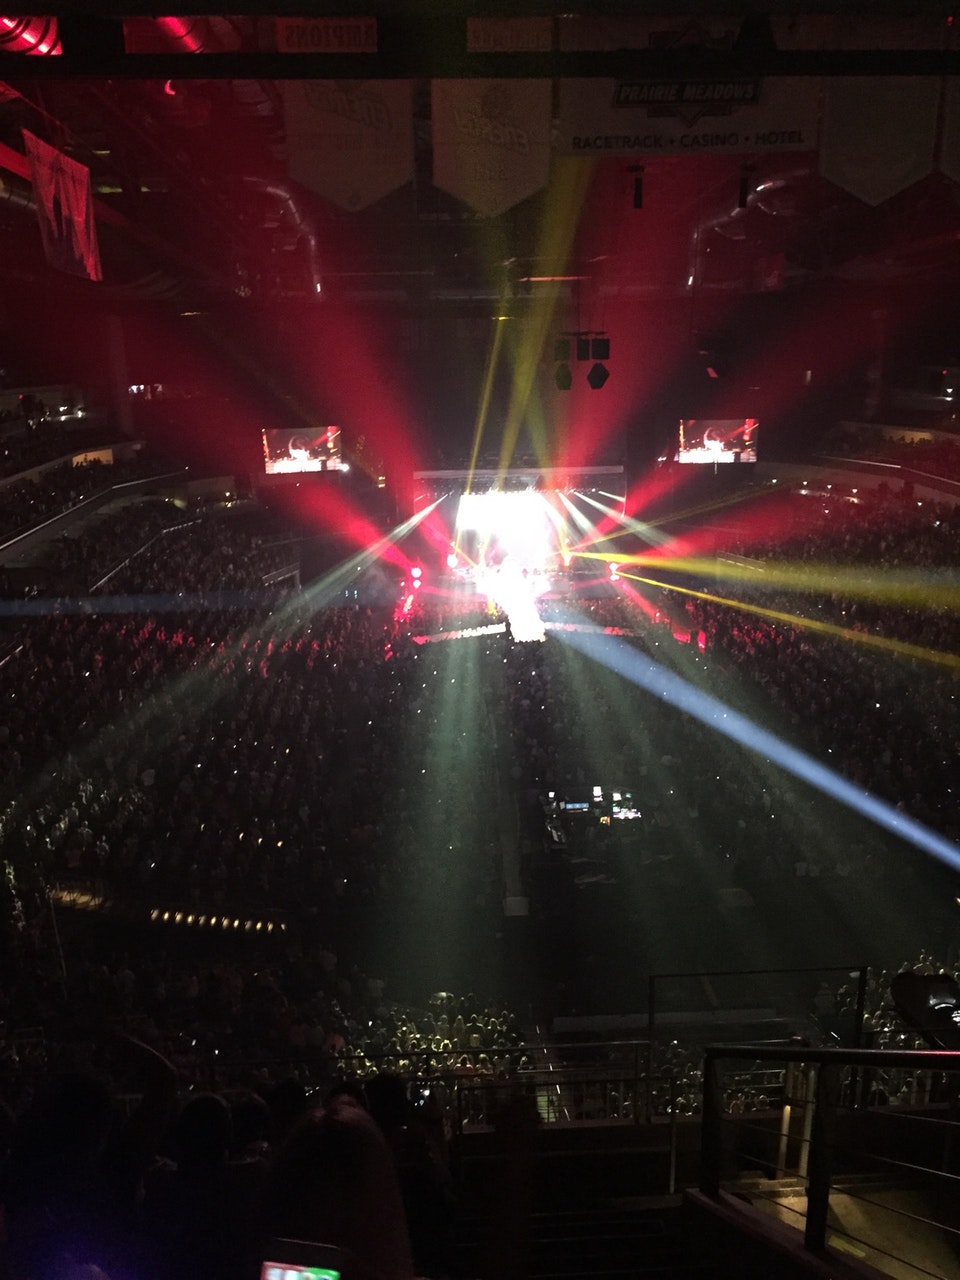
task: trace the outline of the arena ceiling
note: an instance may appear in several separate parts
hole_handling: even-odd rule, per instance
[[[0,74],[10,88],[0,105],[0,141],[22,151],[21,130],[28,126],[89,166],[102,210],[115,216],[102,230],[117,261],[111,284],[136,288],[138,275],[123,258],[124,245],[165,277],[139,276],[148,297],[174,284],[313,291],[320,268],[327,287],[411,303],[494,299],[539,275],[598,275],[597,263],[608,263],[604,287],[660,296],[695,290],[753,290],[765,261],[782,253],[785,284],[820,275],[878,279],[955,269],[956,187],[940,173],[872,206],[820,176],[816,151],[642,156],[643,210],[635,207],[637,157],[602,159],[592,206],[581,220],[573,258],[559,262],[543,257],[543,209],[558,198],[549,184],[485,228],[502,241],[502,252],[477,254],[477,214],[432,183],[432,81],[438,77],[627,76],[634,80],[694,76],[938,75],[960,69],[960,53],[949,47],[891,48],[907,19],[952,24],[945,6],[889,4],[866,8],[876,34],[861,47],[781,48],[768,16],[796,14],[796,6],[767,5],[724,20],[736,38],[711,45],[709,29],[727,6],[679,2],[660,23],[668,37],[656,48],[472,52],[465,39],[466,25],[498,7],[348,0],[326,6],[285,0],[269,7],[235,2],[226,16],[207,5],[202,19],[186,14],[196,6],[166,4],[166,19],[139,16],[148,6],[133,0],[114,5],[100,0],[54,18],[0,18],[0,48],[29,50],[30,29],[55,20],[60,57],[0,56]],[[321,198],[289,181],[283,79],[315,77],[352,80],[364,76],[413,80],[414,181],[345,220]],[[377,53],[276,52],[262,30],[280,14],[372,15],[377,25]],[[332,221],[364,224],[347,260],[325,253]],[[577,7],[585,22],[615,22],[643,7],[594,2]],[[8,172],[4,185],[7,220],[28,201],[22,178]],[[850,6],[805,4],[802,13],[830,21],[851,21]],[[554,18],[565,7],[528,0],[510,13]],[[885,11],[897,15],[886,36],[877,15]]]
[[[883,200],[868,203],[824,176],[816,146],[722,151],[707,146],[678,153],[590,157],[590,180],[573,194],[559,164],[542,187],[493,216],[481,213],[435,182],[436,81],[630,78],[631,82],[792,77],[794,83],[848,77],[952,77],[960,68],[949,11],[944,5],[875,4],[858,12],[837,4],[743,6],[732,18],[724,5],[677,3],[648,19],[667,33],[654,47],[618,48],[608,31],[643,14],[638,4],[580,3],[575,19],[609,34],[571,47],[556,39],[558,24],[572,19],[565,5],[527,1],[509,15],[552,23],[550,47],[478,47],[468,24],[496,19],[503,6],[346,0],[329,4],[239,2],[197,18],[184,3],[165,4],[166,18],[154,18],[140,0],[82,6],[18,6],[18,17],[0,19],[0,144],[8,161],[0,171],[0,274],[7,314],[24,291],[53,289],[39,240],[29,176],[11,157],[22,152],[26,128],[90,168],[104,278],[97,284],[56,278],[58,296],[101,299],[116,307],[156,304],[183,313],[258,306],[300,316],[303,308],[361,307],[391,316],[391,336],[380,345],[417,354],[427,369],[455,327],[467,339],[496,317],[522,320],[542,305],[552,307],[551,331],[607,333],[621,353],[634,326],[646,347],[666,326],[714,378],[783,301],[856,296],[862,325],[883,309],[912,319],[925,305],[936,328],[960,283],[960,186],[936,167]],[[314,79],[329,81],[405,80],[411,85],[413,178],[362,208],[344,209],[292,177],[286,84]],[[272,34],[283,15],[375,19],[374,52],[280,51]],[[784,23],[830,22],[841,37],[803,43],[783,39]],[[45,58],[29,51],[44,23],[55,22],[59,53]],[[548,231],[575,199],[576,212],[564,234]],[[796,350],[815,339],[808,332],[794,344],[797,366],[811,363]],[[909,23],[938,36],[914,39]],[[729,39],[710,36],[725,21]]]

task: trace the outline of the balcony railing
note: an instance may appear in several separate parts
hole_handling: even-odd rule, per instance
[[[743,1205],[745,1200],[801,1230],[804,1248],[818,1256],[835,1251],[860,1258],[876,1269],[895,1276],[954,1276],[960,1239],[960,1053],[933,1051],[895,1051],[720,1044],[707,1049],[704,1064],[700,1192],[711,1201]],[[762,1094],[764,1107],[750,1105]]]

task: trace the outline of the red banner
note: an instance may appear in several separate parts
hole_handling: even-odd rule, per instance
[[[23,130],[44,250],[48,262],[57,269],[92,280],[101,281],[102,275],[93,210],[89,169],[37,138],[27,130]]]

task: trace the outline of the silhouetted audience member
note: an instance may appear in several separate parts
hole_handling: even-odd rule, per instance
[[[183,1108],[175,1126],[176,1163],[157,1166],[146,1178],[143,1207],[145,1227],[145,1270],[160,1280],[235,1280],[248,1275],[255,1280],[260,1240],[258,1229],[260,1202],[266,1166],[261,1159],[230,1160],[233,1137],[230,1109],[223,1098],[213,1094],[193,1096]]]
[[[345,1251],[343,1280],[360,1280],[374,1274],[381,1280],[405,1280],[415,1274],[399,1184],[389,1145],[371,1116],[354,1099],[338,1094],[328,1105],[303,1117],[279,1151],[267,1200],[267,1235],[336,1245]]]
[[[141,1103],[128,1119],[123,1119],[111,1089],[100,1079],[88,1073],[71,1072],[56,1077],[41,1089],[15,1128],[2,1186],[7,1236],[7,1270],[13,1280],[60,1280],[82,1267],[98,1267],[110,1277],[128,1275],[138,1252],[136,1209],[142,1178],[155,1152],[174,1097],[174,1074],[168,1063],[145,1046],[129,1039],[118,1044],[119,1056],[138,1069],[142,1091]]]
[[[427,1107],[430,1091],[429,1081],[414,1082],[415,1100],[412,1105],[408,1098],[406,1081],[391,1073],[382,1073],[366,1081],[365,1092],[370,1112],[388,1142],[396,1165],[415,1265],[418,1272],[429,1275],[448,1274],[452,1263],[455,1202],[453,1183],[443,1158],[443,1113]]]

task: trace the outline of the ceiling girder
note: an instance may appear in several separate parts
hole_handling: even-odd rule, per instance
[[[245,51],[182,53],[125,53],[120,18],[67,15],[60,19],[63,55],[47,58],[0,52],[0,78],[130,77],[161,80],[220,79],[563,78],[728,78],[770,76],[939,76],[960,74],[960,49],[778,49],[757,23],[744,23],[742,39],[728,49],[691,46],[593,51],[475,52],[468,49],[466,20],[462,14],[431,12],[377,15],[377,53]]]

